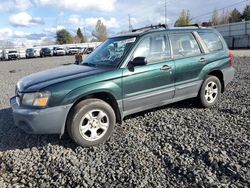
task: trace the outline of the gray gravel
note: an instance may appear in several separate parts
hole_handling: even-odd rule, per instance
[[[107,143],[93,148],[83,148],[76,145],[65,135],[60,141],[57,135],[29,135],[14,126],[8,99],[14,94],[15,85],[18,79],[33,72],[73,62],[75,58],[71,57],[59,57],[23,60],[6,62],[0,62],[0,82],[1,86],[0,97],[0,187],[232,187],[250,187],[250,103],[249,99],[250,77],[250,58],[242,57],[235,58],[235,65],[237,69],[236,77],[229,87],[227,92],[223,94],[218,105],[210,109],[201,109],[196,106],[194,100],[188,100],[137,114],[126,118],[123,125],[116,127],[114,134]]]

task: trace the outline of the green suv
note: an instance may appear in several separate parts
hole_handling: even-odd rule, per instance
[[[104,42],[92,53],[78,65],[73,65],[64,66],[33,74],[23,78],[17,83],[16,94],[10,101],[12,107],[15,124],[29,133],[46,134],[56,134],[63,135],[66,130],[72,139],[81,146],[92,146],[102,143],[107,140],[112,133],[116,124],[120,124],[125,116],[131,114],[189,98],[197,98],[203,107],[211,107],[217,102],[221,94],[234,76],[232,57],[225,42],[220,34],[214,29],[195,27],[188,27],[168,29],[163,24],[139,29],[129,33],[111,37]]]

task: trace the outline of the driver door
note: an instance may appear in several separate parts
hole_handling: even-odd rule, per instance
[[[166,103],[173,98],[175,90],[174,83],[175,66],[174,61],[171,57],[170,52],[169,38],[163,33],[158,33],[153,35],[147,36],[141,39],[135,49],[131,58],[132,59],[139,57],[147,57],[147,65],[132,67],[134,68],[124,68],[123,73],[122,83],[123,89],[123,106],[125,115],[148,109],[153,107],[160,106]]]

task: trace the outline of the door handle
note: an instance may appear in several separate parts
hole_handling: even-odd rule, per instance
[[[160,70],[165,71],[169,70],[173,67],[171,67],[167,65],[163,65],[160,69]]]
[[[202,62],[206,62],[206,58],[205,57],[201,57],[199,61]]]

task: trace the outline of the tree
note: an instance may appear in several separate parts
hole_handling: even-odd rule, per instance
[[[85,43],[86,42],[86,38],[82,33],[81,29],[79,27],[77,30],[77,36],[80,40],[81,43]]]
[[[246,21],[250,20],[250,5],[247,5],[244,10],[243,13],[242,18],[246,20],[244,21]]]
[[[220,18],[219,12],[216,8],[213,12],[212,17],[212,21],[211,19],[212,25],[219,25],[221,21]]]
[[[73,43],[81,43],[81,40],[78,36],[74,36],[76,37],[73,37]]]
[[[229,23],[230,15],[231,17],[231,12],[227,10],[226,12],[223,11],[222,19],[221,20],[220,24],[228,24]]]
[[[242,20],[242,16],[240,12],[235,8],[234,8],[230,15],[229,21],[230,23],[241,22]]]
[[[101,42],[107,39],[107,35],[106,26],[100,21],[102,20],[98,20],[96,26],[95,31],[92,32],[92,35],[97,38],[98,41]]]
[[[68,44],[73,42],[73,40],[71,34],[65,29],[61,29],[60,31],[59,29],[56,33],[56,40],[58,44]]]
[[[192,19],[191,21],[189,10],[187,10],[183,9],[179,17],[176,21],[174,26],[176,27],[181,26],[188,25],[192,24]]]

